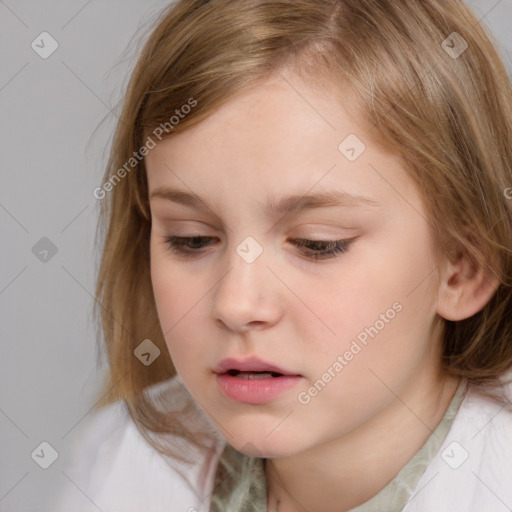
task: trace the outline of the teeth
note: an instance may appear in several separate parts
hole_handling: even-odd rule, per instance
[[[272,378],[275,376],[270,373],[265,373],[245,372],[240,372],[240,373],[236,375],[236,377],[246,379],[265,379]]]

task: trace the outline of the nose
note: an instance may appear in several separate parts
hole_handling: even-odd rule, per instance
[[[235,249],[226,254],[223,263],[222,277],[215,288],[212,309],[213,318],[224,328],[234,331],[242,332],[253,329],[264,329],[276,324],[282,316],[282,302],[279,296],[280,292],[278,288],[279,282],[267,266],[268,260],[264,251],[255,261],[247,262]]]

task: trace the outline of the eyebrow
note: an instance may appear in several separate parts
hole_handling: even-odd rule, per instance
[[[280,198],[269,198],[266,202],[266,208],[270,215],[276,216],[299,212],[317,208],[352,206],[364,206],[379,207],[383,205],[369,198],[359,195],[336,190],[305,194],[301,195],[297,194],[288,195]],[[200,196],[170,187],[163,186],[157,188],[151,193],[150,198],[160,198],[199,210],[210,210],[206,203]]]

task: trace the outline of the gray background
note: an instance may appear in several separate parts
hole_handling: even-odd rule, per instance
[[[63,475],[61,456],[47,469],[42,469],[30,456],[42,441],[47,441],[60,455],[67,451],[73,431],[87,415],[93,404],[106,367],[106,360],[97,353],[95,329],[91,315],[96,274],[99,257],[95,242],[95,231],[99,204],[91,191],[100,185],[122,94],[148,26],[168,0],[67,0],[0,0],[0,45],[2,59],[0,69],[0,138],[1,142],[0,223],[2,237],[0,275],[0,461],[0,512],[50,510],[43,502],[61,488],[74,485]],[[512,0],[474,0],[469,3],[498,39],[508,67],[512,70]],[[49,32],[58,43],[58,49],[46,59],[41,58],[30,45],[42,31]],[[37,252],[48,245],[47,237],[57,249],[56,254]]]

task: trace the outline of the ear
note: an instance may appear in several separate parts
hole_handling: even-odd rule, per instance
[[[484,308],[493,295],[499,285],[499,280],[488,272],[484,267],[477,267],[469,261],[467,257],[460,254],[455,262],[447,260],[444,268],[441,273],[438,294],[437,313],[444,319],[452,321],[460,321],[472,316]]]

